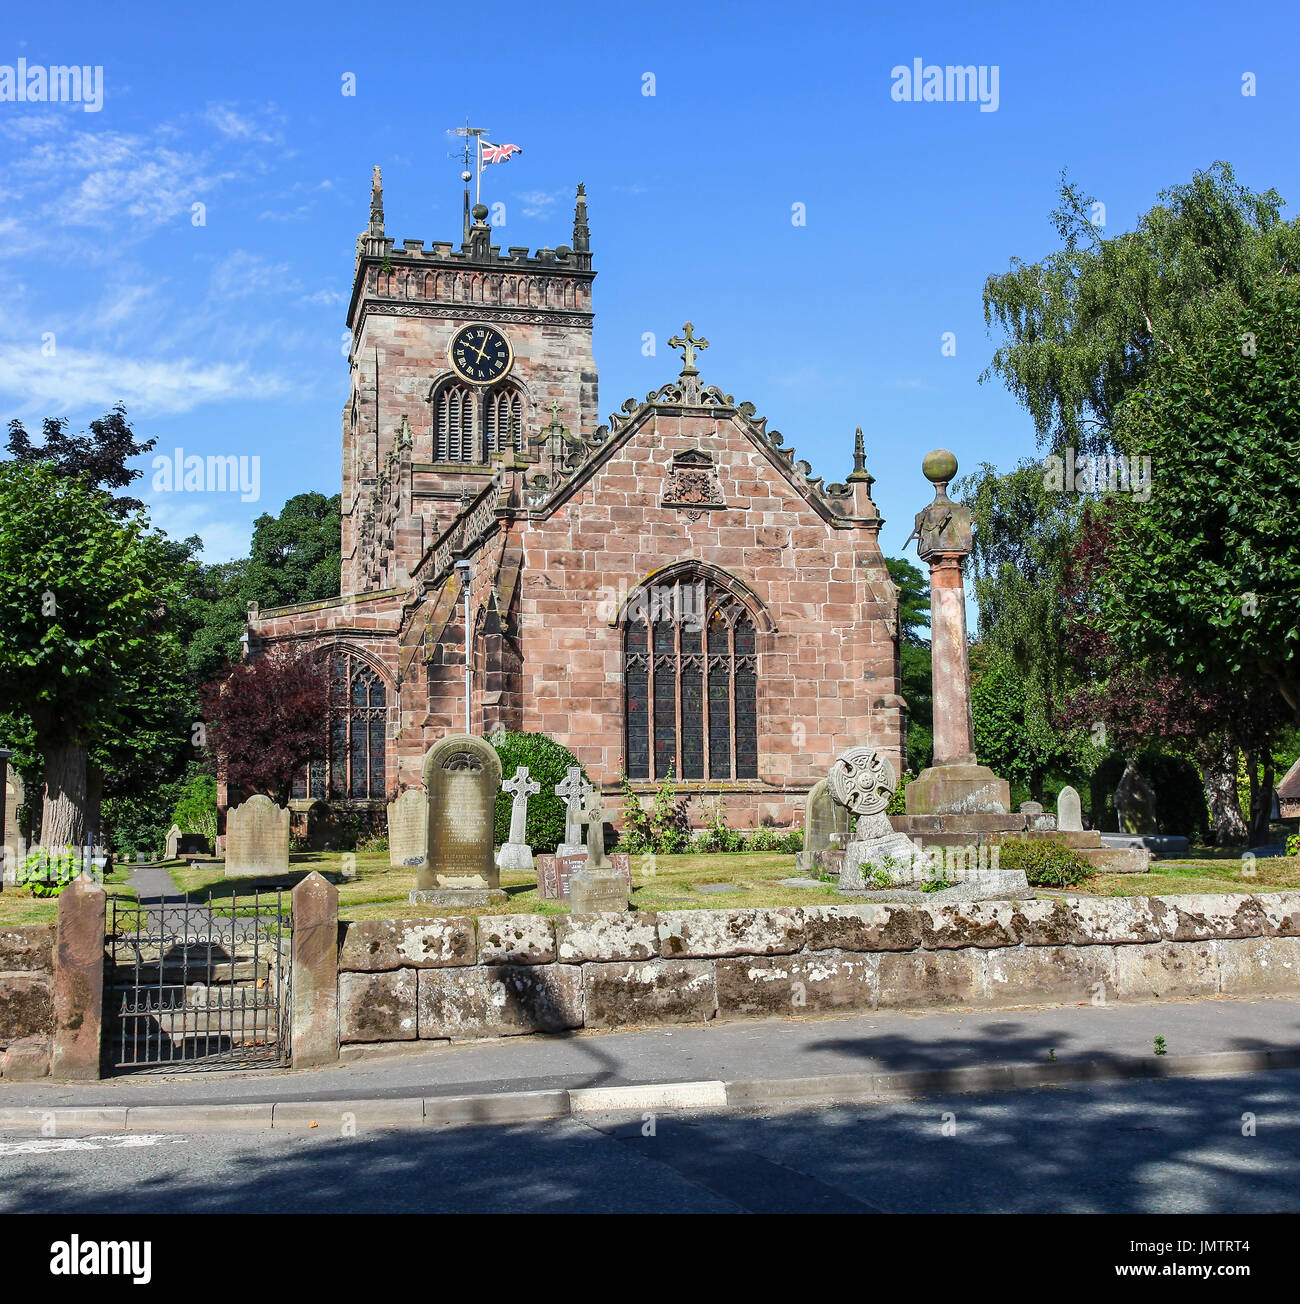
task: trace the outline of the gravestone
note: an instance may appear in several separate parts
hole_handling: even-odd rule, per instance
[[[809,792],[805,804],[803,851],[796,855],[797,866],[806,871],[816,868],[829,869],[827,852],[839,852],[840,846],[835,839],[836,834],[851,835],[852,821],[848,810],[834,802],[830,794],[827,779],[818,781]],[[836,870],[843,857],[835,855]]]
[[[1114,803],[1118,820],[1119,832],[1140,835],[1156,835],[1159,831],[1156,815],[1156,793],[1134,764],[1128,763],[1114,792]]]
[[[178,824],[172,823],[165,836],[164,860],[175,860],[179,854],[179,841],[181,837],[181,831]]]
[[[831,798],[855,817],[852,839],[845,846],[845,858],[837,891],[845,894],[873,890],[874,885],[866,880],[878,871],[883,871],[896,884],[907,884],[923,877],[916,869],[922,858],[920,847],[904,834],[895,832],[885,811],[896,789],[896,780],[889,759],[872,747],[852,747],[836,760],[828,777],[828,788]]]
[[[593,790],[592,786],[582,779],[580,766],[569,766],[567,770],[565,779],[555,786],[553,792],[565,802],[565,831],[564,840],[557,848],[556,855],[586,855],[586,850],[582,836],[581,815],[586,798]]]
[[[288,809],[280,807],[265,795],[257,794],[227,812],[225,842],[225,868],[227,875],[279,874],[287,871],[289,864],[289,839],[290,813]]]
[[[417,869],[416,889],[409,894],[411,902],[443,905],[482,905],[505,896],[499,886],[499,872],[493,856],[495,801],[501,782],[501,765],[495,749],[485,740],[468,735],[454,735],[444,739],[429,750],[423,762],[422,776],[428,797],[427,852],[425,863]]]
[[[388,803],[387,815],[390,867],[406,867],[417,868],[425,863],[428,829],[428,808],[426,794],[414,789],[409,789],[400,793],[395,801]]]
[[[13,770],[11,766],[5,765],[3,861],[0,867],[0,879],[6,884],[16,884],[18,869],[26,852],[19,817],[25,798],[25,789],[20,775]]]
[[[584,807],[580,820],[586,825],[588,857],[585,864],[570,878],[569,893],[572,912],[576,914],[606,911],[626,911],[631,885],[606,858],[604,839],[604,823],[605,811],[600,792],[594,791]]]
[[[211,845],[207,835],[195,833],[182,833],[177,842],[177,856],[183,858],[188,855],[209,855],[211,851]]]
[[[1081,805],[1079,793],[1071,786],[1066,786],[1059,792],[1057,800],[1057,828],[1061,831],[1082,831]]]
[[[539,898],[551,900],[569,900],[571,880],[586,864],[586,856],[572,856],[560,857],[547,853],[538,853],[535,857]],[[611,866],[623,879],[629,896],[632,889],[632,880],[629,854],[625,852],[606,853]]]
[[[502,845],[498,859],[498,868],[531,872],[534,868],[532,851],[527,842],[526,826],[528,797],[541,792],[541,784],[530,778],[528,766],[519,766],[512,778],[501,785],[504,792],[511,794],[513,799],[508,841]]]
[[[1030,815],[1042,815],[1044,812],[1044,806],[1039,802],[1030,800],[1021,803],[1019,807],[1019,813]]]

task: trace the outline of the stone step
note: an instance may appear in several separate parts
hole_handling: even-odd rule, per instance
[[[249,960],[235,963],[219,962],[209,965],[197,963],[183,964],[158,964],[124,965],[120,963],[109,970],[107,980],[115,986],[137,985],[147,987],[202,984],[207,985],[231,985],[243,982],[265,982],[272,973],[272,966],[265,962]]]

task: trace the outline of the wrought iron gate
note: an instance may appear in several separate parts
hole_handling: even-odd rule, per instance
[[[110,962],[105,985],[106,1027],[114,1068],[126,1071],[228,1069],[288,1063],[291,1047],[289,1015],[291,915],[287,893],[277,890],[202,902],[184,900],[132,901],[113,897],[106,945]]]

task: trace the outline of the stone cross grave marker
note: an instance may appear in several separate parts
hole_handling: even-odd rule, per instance
[[[554,787],[554,793],[564,801],[566,814],[564,843],[557,849],[557,855],[578,854],[584,851],[581,827],[581,816],[586,796],[593,791],[592,786],[582,779],[580,766],[567,767],[566,778]]]
[[[604,827],[605,808],[599,791],[594,791],[585,804],[580,819],[586,826],[586,843],[588,851],[587,868],[593,870],[608,870],[612,868],[606,858],[605,848]]]
[[[511,821],[508,841],[501,848],[498,859],[498,866],[503,869],[532,871],[534,867],[531,847],[527,843],[526,825],[528,800],[530,796],[540,793],[542,784],[531,778],[528,766],[519,766],[511,779],[502,783],[502,791],[512,795]]]

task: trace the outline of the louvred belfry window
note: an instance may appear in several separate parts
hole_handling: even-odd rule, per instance
[[[308,774],[294,781],[292,797],[328,800],[380,800],[386,796],[385,770],[386,692],[382,679],[367,662],[347,652],[337,651],[329,655],[328,757],[310,765]]]
[[[485,425],[489,454],[509,451],[522,452],[522,399],[520,393],[512,386],[503,386],[488,393],[485,398]]]
[[[467,385],[449,384],[439,392],[436,401],[434,455],[437,462],[477,462],[475,409],[477,400],[473,391]]]
[[[625,762],[628,778],[663,780],[670,772],[684,780],[757,779],[757,649],[755,625],[743,602],[703,577],[647,588],[629,607],[624,632]]]

